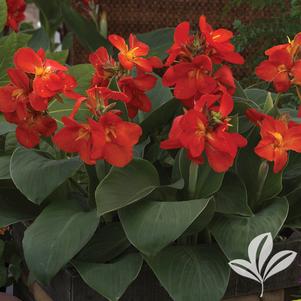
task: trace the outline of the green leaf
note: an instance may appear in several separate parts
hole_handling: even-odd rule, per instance
[[[28,46],[36,51],[43,47],[44,50],[48,50],[50,46],[50,41],[47,33],[43,27],[40,28],[34,31],[32,36],[28,43]]]
[[[263,110],[264,106],[267,110],[272,104],[273,107],[273,101],[276,97],[277,95],[276,93],[272,93],[268,91],[263,89],[253,88],[248,88],[250,89],[245,89],[244,91],[247,96],[247,98],[251,100],[261,107]],[[266,109],[265,112],[268,112]]]
[[[161,284],[167,290],[173,301],[194,301],[198,300],[215,301],[221,301],[227,287],[230,273],[230,269],[224,256],[216,247],[208,245],[209,246],[172,246],[167,248],[160,252],[157,256],[146,258],[147,262],[154,272]]]
[[[147,93],[147,94],[150,99],[152,103],[152,108],[151,112],[145,113],[141,111],[139,111],[138,115],[139,119],[138,117],[140,123],[155,110],[173,98],[170,88],[166,87],[164,87],[162,83],[162,79],[158,76],[157,77],[157,81],[155,87]]]
[[[138,39],[147,44],[151,47],[150,48],[149,56],[158,56],[161,60],[165,59],[168,55],[166,52],[171,46],[173,43],[174,28],[163,28],[149,32],[141,34],[137,34]]]
[[[260,234],[267,232],[271,232],[274,238],[277,235],[283,225],[288,213],[288,201],[284,198],[275,198],[269,201],[270,204],[267,207],[256,213],[252,216],[248,217],[230,215],[216,214],[210,227],[213,235],[219,245],[225,254],[230,260],[239,258],[242,259],[248,259],[248,246],[252,239],[253,239]]]
[[[102,215],[129,205],[143,198],[149,194],[160,185],[159,176],[153,165],[148,161],[140,159],[134,159],[130,164],[123,168],[119,168],[113,167],[109,173],[98,186],[96,190],[96,199],[98,215]]]
[[[0,156],[0,180],[10,179],[10,157],[12,156]]]
[[[219,190],[222,184],[224,173],[218,173],[214,172],[212,168],[209,166],[208,162],[203,163],[205,164],[198,165],[196,177],[195,181],[195,185],[194,198],[207,198],[212,195]],[[180,154],[179,161],[179,167],[180,173],[185,182],[185,187],[188,194],[189,178],[189,172],[191,161],[187,156],[186,151],[182,150]]]
[[[151,112],[141,123],[140,126],[142,127],[143,133],[142,137],[140,138],[140,142],[141,141],[145,140],[148,136],[149,134],[153,134],[157,129],[159,129],[165,125],[169,124],[174,118],[176,114],[176,113],[180,111],[182,106],[181,105],[179,101],[175,99],[171,99],[163,104],[159,107]]]
[[[48,284],[51,279],[56,275],[58,271],[74,257],[90,239],[94,233],[98,225],[99,221],[95,211],[86,212],[81,208],[76,200],[58,200],[46,207],[34,222],[27,229],[24,234],[23,245],[25,259],[28,267],[35,277],[44,284]]]
[[[247,194],[246,187],[236,174],[231,172],[226,173],[220,190],[216,193],[214,197],[216,202],[216,211],[221,213],[230,214],[235,214],[240,215],[249,216],[253,214],[247,203]]]
[[[69,54],[69,50],[67,49],[65,50],[52,52],[48,51],[46,52],[46,56],[49,60],[50,59],[57,61],[62,64],[65,64]],[[70,68],[72,68],[71,66]]]
[[[209,199],[198,199],[196,200],[173,202],[168,202],[148,201],[140,202],[119,210],[119,216],[127,236],[131,243],[141,252],[149,256],[157,254],[162,249],[182,235],[184,232],[196,219],[204,210],[210,201]]]
[[[90,87],[92,78],[94,73],[94,69],[92,65],[90,64],[79,64],[69,68],[68,73],[74,77],[77,81],[78,85],[75,91],[78,93],[85,95],[85,91]]]
[[[299,187],[294,190],[288,194],[287,193],[286,197],[289,203],[289,213],[285,223],[286,225],[287,226],[295,228],[301,228],[301,201],[300,203],[301,188]]]
[[[92,238],[89,242],[81,251],[75,258],[78,261],[84,261],[98,263],[102,263],[110,261],[121,254],[130,246],[130,242],[128,240],[120,223],[118,222],[108,224],[104,225],[97,229],[97,230]]]
[[[245,99],[249,98],[247,96],[247,95],[239,82],[240,81],[235,80],[236,89],[235,92],[234,96],[239,97]]]
[[[14,152],[11,158],[10,171],[12,179],[17,188],[32,202],[37,204],[41,204],[43,200],[47,198],[52,192],[69,178],[81,167],[82,163],[77,156],[69,159],[55,160],[47,158],[33,150],[22,148],[17,148]]]
[[[37,215],[39,211],[38,207],[34,205],[30,202],[18,191],[14,189],[0,189],[0,228],[3,227],[20,222],[32,219]]]
[[[289,156],[289,160],[287,165],[284,170],[283,175],[283,179],[288,180],[290,180],[298,177],[301,176],[301,155],[298,153],[294,152],[290,152]]]
[[[10,132],[14,132],[16,129],[16,125],[14,124],[9,123],[5,121],[1,121],[0,124],[0,135],[4,135]]]
[[[141,269],[143,261],[141,255],[137,253],[131,253],[126,255],[111,263],[102,264],[73,261],[73,264],[86,284],[92,288],[101,295],[107,299],[111,301],[116,301],[120,299],[128,287],[137,277]]]
[[[50,38],[52,37],[62,21],[61,4],[65,1],[61,0],[53,0],[49,1],[39,0],[34,0],[32,1],[36,4],[40,11],[40,17],[42,24]]]
[[[0,71],[0,86],[2,86],[8,83],[9,79],[6,70],[11,67],[13,66],[13,57],[17,49],[21,48],[26,46],[31,36],[26,34],[20,33],[14,33],[14,32],[9,35],[2,38],[1,37],[0,44],[0,62],[1,66]]]
[[[254,149],[259,141],[259,134],[257,129],[254,129],[250,136],[248,138],[248,145],[240,150],[238,154],[236,165],[237,170],[240,177],[244,182],[247,189],[249,206],[253,209],[261,206],[263,202],[276,196],[281,192],[282,188],[282,172],[275,174],[272,169],[272,165],[263,160],[255,154]]]
[[[73,9],[68,4],[64,3],[62,5],[62,12],[64,21],[68,29],[74,33],[77,37],[81,44],[85,47],[90,51],[94,51],[101,46],[103,46],[110,50],[111,46],[105,38],[101,36],[99,32],[98,32],[94,23],[83,17]]]
[[[7,18],[7,7],[6,0],[0,0],[0,31],[1,33],[3,29],[6,24]]]

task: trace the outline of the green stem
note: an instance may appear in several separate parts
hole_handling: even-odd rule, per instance
[[[198,164],[194,163],[196,162],[191,161],[189,169],[189,177],[188,190],[189,196],[192,200],[193,199],[195,198],[197,182],[198,178]]]

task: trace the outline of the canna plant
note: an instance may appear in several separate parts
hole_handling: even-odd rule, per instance
[[[180,23],[174,30],[166,29],[139,35],[131,34],[128,40],[116,35],[108,35],[109,48],[101,47],[90,54],[88,64],[70,66],[52,58],[60,54],[31,49],[27,44],[31,37],[21,32],[8,34],[0,39],[1,75],[0,80],[1,142],[0,171],[0,228],[22,222],[26,228],[23,241],[24,258],[30,273],[30,279],[47,285],[62,268],[73,266],[87,284],[108,300],[118,300],[133,281],[138,277],[143,264],[149,267],[174,301],[198,300],[217,301],[222,299],[228,284],[230,272],[229,260],[248,258],[247,247],[254,237],[269,231],[274,239],[284,227],[299,228],[301,215],[299,202],[301,169],[301,125],[298,116],[298,104],[292,100],[289,89],[300,85],[300,43],[298,37],[286,44],[274,47],[266,52],[268,59],[255,70],[259,78],[273,83],[276,90],[267,91],[254,88],[243,89],[232,75],[231,64],[243,64],[244,60],[231,43],[232,32],[225,29],[213,29],[207,22],[205,16],[200,16],[198,31],[192,32],[188,22]],[[158,43],[162,34],[172,37],[163,43]]]

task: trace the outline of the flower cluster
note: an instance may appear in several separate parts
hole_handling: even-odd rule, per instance
[[[190,26],[188,22],[183,22],[176,27],[174,38],[174,43],[168,51],[169,55],[166,64],[168,68],[163,77],[163,84],[167,86],[174,86],[174,94],[189,110],[174,120],[168,140],[162,142],[161,147],[165,149],[182,148],[187,149],[189,157],[194,161],[200,164],[204,162],[203,154],[204,150],[210,165],[216,172],[224,172],[231,167],[239,147],[245,146],[247,142],[241,135],[229,132],[230,120],[229,115],[232,111],[234,105],[232,96],[235,91],[235,84],[231,69],[224,64],[214,71],[214,64],[219,64],[226,62],[241,64],[245,61],[235,50],[230,41],[233,35],[230,31],[223,29],[214,30],[206,21],[205,17],[201,16],[199,22],[200,31],[195,34],[190,34]]]
[[[301,45],[301,33],[298,33],[293,40],[288,42],[288,43],[275,46],[265,51],[265,53],[268,57],[268,59],[260,63],[256,70],[256,75],[261,79],[269,82],[273,82],[274,87],[277,92],[286,92],[292,85],[301,86],[301,51],[300,53]]]
[[[103,159],[115,166],[122,167],[129,163],[133,156],[133,147],[138,141],[142,133],[141,128],[136,124],[131,122],[125,121],[120,117],[121,111],[114,109],[117,100],[125,103],[129,118],[134,118],[139,110],[146,112],[151,111],[151,101],[145,93],[153,88],[156,83],[156,77],[150,73],[156,67],[162,67],[161,61],[155,57],[147,58],[149,47],[145,44],[139,41],[136,36],[131,34],[129,38],[129,45],[127,45],[124,39],[117,35],[110,35],[107,39],[119,50],[118,61],[115,61],[108,53],[106,49],[102,47],[90,55],[90,62],[95,67],[95,72],[90,87],[86,92],[86,96],[82,96],[78,98],[71,116],[63,118],[64,126],[54,137],[53,141],[59,148],[67,152],[74,152],[79,153],[82,160],[88,164],[95,164],[97,160]],[[80,123],[74,119],[79,109],[83,103],[93,116],[84,123]],[[115,91],[110,88],[113,81],[117,84],[119,91]],[[137,75],[134,78],[131,74],[134,68]]]
[[[77,94],[73,91],[77,84],[74,78],[66,74],[67,68],[55,61],[46,58],[45,53],[42,49],[37,52],[29,48],[21,48],[14,54],[14,62],[15,68],[11,68],[7,70],[8,75],[10,79],[10,83],[0,88],[0,109],[7,121],[17,125],[16,134],[18,141],[23,145],[30,148],[39,144],[41,136],[49,137],[56,131],[57,125],[55,120],[49,116],[47,112],[48,104],[57,97],[58,94],[63,93],[69,97],[77,98]]]
[[[271,116],[261,113],[260,113],[253,109],[249,109],[246,114],[250,120],[260,127],[260,133],[261,139],[255,149],[255,153],[260,157],[268,161],[274,162],[273,172],[276,173],[280,172],[285,166],[288,160],[288,151],[292,150],[301,154],[301,125],[295,122],[289,120],[288,115],[283,115],[276,119]]]
[[[25,18],[24,12],[26,7],[26,5],[25,0],[6,0],[7,6],[7,19],[6,26],[17,32],[19,29],[19,25]]]

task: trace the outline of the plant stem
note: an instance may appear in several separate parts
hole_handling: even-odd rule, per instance
[[[191,161],[189,169],[189,177],[188,190],[189,196],[192,200],[193,199],[197,196],[195,196],[196,192],[196,188],[198,177],[198,164],[197,164],[192,161]]]
[[[261,285],[261,290],[260,299],[262,300],[263,295],[264,291],[264,283],[262,280]]]

